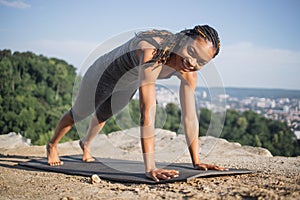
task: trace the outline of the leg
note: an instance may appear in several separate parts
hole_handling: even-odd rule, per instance
[[[46,150],[47,148],[47,152],[48,164],[52,166],[61,165],[63,164],[62,160],[61,162],[58,155],[57,146],[62,137],[69,131],[74,123],[74,121],[71,115],[70,111],[67,111],[62,117],[58,123],[54,133],[54,135],[50,141],[47,145]]]
[[[111,108],[111,97],[109,97],[106,101],[97,107],[95,113],[92,118],[86,135],[85,137],[81,139],[79,143],[83,151],[83,158],[82,158],[84,162],[91,162],[95,160],[90,153],[90,146],[91,142],[98,132],[100,132],[104,126],[107,119],[108,120],[113,114]]]
[[[114,110],[112,110],[112,96],[107,99],[100,105],[95,109],[96,111],[90,122],[90,123],[86,136],[80,140],[79,144],[83,151],[83,158],[82,158],[84,162],[91,162],[95,160],[90,153],[90,146],[91,142],[93,139],[97,134],[97,133],[101,131],[105,124],[105,121],[109,119],[112,115],[118,112],[127,105],[129,100],[125,100],[132,96],[132,95],[128,97],[128,93],[124,93],[124,94],[119,92],[115,94],[115,99],[120,100],[116,102],[114,101]]]
[[[105,121],[99,121],[95,115],[94,115],[91,120],[90,123],[86,136],[79,141],[80,146],[83,152],[83,155],[82,160],[85,162],[91,162],[95,160],[90,153],[90,146],[91,142],[98,132],[100,132],[103,127],[104,127],[105,123]]]

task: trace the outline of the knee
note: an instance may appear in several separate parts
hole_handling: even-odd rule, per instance
[[[95,118],[99,124],[99,125],[105,123],[112,115],[107,114],[109,115],[105,115],[97,114],[95,117]]]
[[[106,121],[113,115],[110,109],[102,109],[105,107],[100,107],[102,108],[99,108],[96,110],[95,117],[97,120],[99,124],[104,122]]]
[[[94,124],[100,126],[104,126],[107,120],[107,119],[102,118],[98,119],[99,118],[95,115],[92,120]]]

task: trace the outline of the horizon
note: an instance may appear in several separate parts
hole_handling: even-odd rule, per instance
[[[232,86],[228,85],[230,86],[224,86],[223,88],[228,89],[228,88],[239,89],[246,89],[244,90],[250,89],[267,90],[282,90],[295,91],[300,92],[300,89],[286,88],[271,88],[263,87],[241,86]],[[69,63],[65,60],[61,58],[53,57],[49,57],[45,55],[36,53],[28,50],[29,51],[14,51],[10,49],[0,49],[0,51],[6,50],[10,50],[13,55],[16,52],[23,53],[28,52],[36,54],[34,55],[42,56],[46,57],[51,59],[51,58],[63,60],[64,61],[68,63],[66,64],[72,65],[76,70],[77,75],[79,74],[78,71],[78,70],[75,66],[70,63]],[[179,87],[179,85],[175,83],[170,82],[167,80],[162,80],[167,83],[164,84],[166,85]],[[209,88],[202,85],[200,85],[195,88]],[[208,87],[211,88],[222,88],[221,86],[214,86],[212,87]]]
[[[227,89],[237,89],[254,90],[276,90],[291,91],[295,91],[300,92],[300,89],[296,89],[282,88],[272,88],[256,87],[247,87],[231,86],[226,86],[223,88]],[[173,87],[179,87],[179,85],[177,84],[165,84]],[[208,88],[208,87],[202,86],[198,86],[195,88]],[[221,88],[223,87],[209,87],[211,88]]]

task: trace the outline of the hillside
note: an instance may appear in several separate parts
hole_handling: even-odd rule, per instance
[[[76,75],[75,68],[64,61],[56,58],[49,58],[42,55],[37,55],[30,52],[12,52],[9,50],[0,50],[0,134],[5,134],[11,132],[17,132],[30,139],[35,144],[44,144],[49,138],[58,120],[62,114],[70,108],[72,100],[72,91],[74,82]],[[69,136],[72,138],[72,132]]]

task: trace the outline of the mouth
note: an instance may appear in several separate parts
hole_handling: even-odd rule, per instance
[[[190,64],[187,60],[183,58],[181,61],[182,63],[181,69],[185,72],[194,71],[195,67],[190,65]]]

